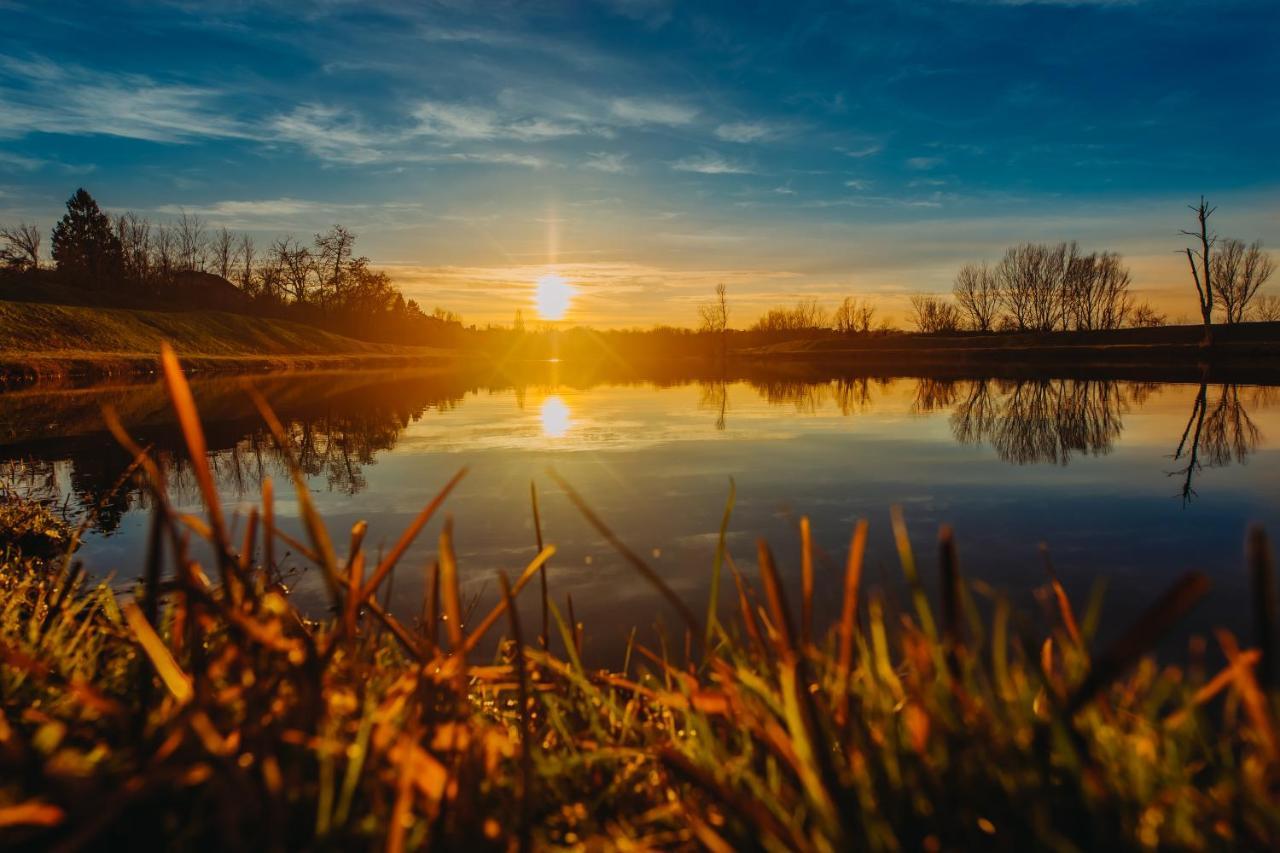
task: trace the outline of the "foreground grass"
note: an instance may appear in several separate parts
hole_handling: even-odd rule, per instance
[[[1274,706],[1265,691],[1271,669],[1271,569],[1260,533],[1250,546],[1264,648],[1246,649],[1226,630],[1215,637],[1228,665],[1219,673],[1159,664],[1147,654],[1160,635],[1204,594],[1208,581],[1194,574],[1181,579],[1104,652],[1090,651],[1096,608],[1078,617],[1056,582],[1047,585],[1050,618],[1023,620],[998,596],[984,609],[959,573],[950,533],[941,536],[942,602],[936,610],[924,595],[900,519],[895,529],[913,606],[899,613],[860,585],[865,523],[856,527],[849,552],[841,620],[824,634],[812,626],[812,561],[807,522],[802,522],[802,599],[792,611],[767,544],[758,546],[759,584],[745,578],[719,546],[706,616],[697,616],[562,483],[587,517],[674,606],[687,625],[659,650],[634,647],[614,671],[587,671],[579,659],[580,631],[542,595],[559,642],[546,642],[507,605],[541,587],[549,545],[504,590],[503,602],[481,618],[464,613],[447,524],[420,618],[406,625],[379,606],[376,593],[457,480],[447,485],[381,560],[363,550],[364,525],[356,524],[342,559],[301,482],[297,494],[310,541],[294,543],[274,527],[270,484],[239,542],[230,542],[187,386],[170,352],[165,376],[185,431],[208,512],[203,520],[180,515],[166,501],[162,472],[139,450],[136,464],[156,502],[150,546],[135,595],[124,599],[86,583],[72,561],[6,553],[0,577],[0,842],[38,847],[419,848],[473,849],[703,847],[713,850],[1267,848],[1280,834]],[[273,571],[273,551],[286,545],[313,561],[330,594],[331,615],[314,621],[296,610]],[[740,604],[731,616],[715,607],[723,567]],[[496,661],[475,660],[480,639],[495,632],[507,637]],[[191,557],[190,538],[207,539],[218,557],[206,566]]]

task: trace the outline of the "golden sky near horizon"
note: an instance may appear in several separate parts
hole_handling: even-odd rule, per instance
[[[380,263],[404,291],[428,310],[438,305],[461,314],[466,323],[510,325],[518,308],[529,322],[537,321],[537,281],[547,276],[560,276],[573,290],[562,324],[610,327],[697,326],[699,305],[709,301],[718,283],[728,287],[732,327],[745,328],[769,308],[813,297],[830,311],[847,295],[874,302],[880,319],[906,327],[911,294],[949,292],[956,268],[968,260],[998,261],[1004,246],[1022,239],[1052,241],[1052,226],[1007,223],[1011,239],[1001,241],[992,234],[968,234],[948,222],[933,228],[906,223],[882,227],[861,241],[819,242],[812,233],[798,243],[785,235],[786,223],[781,223],[771,242],[768,236],[703,241],[707,248],[696,257],[678,248],[671,252],[668,239],[640,240],[634,248],[603,242],[598,249],[565,250],[559,237],[549,240],[550,250],[513,252],[476,252],[478,262],[500,255],[510,263],[434,265],[407,263]],[[1135,302],[1148,302],[1172,321],[1198,322],[1197,298],[1182,248],[1186,243],[1173,227],[1166,236],[1133,232],[1121,226],[1113,242],[1092,233],[1079,240],[1084,251],[1119,250],[1130,270]],[[1275,214],[1244,222],[1230,221],[1243,240],[1258,239],[1258,231],[1278,232]],[[1280,281],[1271,281],[1266,291],[1280,293]],[[1062,228],[1063,239],[1070,239],[1072,228]],[[911,234],[928,235],[911,241]]]

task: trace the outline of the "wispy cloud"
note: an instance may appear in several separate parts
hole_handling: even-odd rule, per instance
[[[672,169],[678,171],[714,175],[749,174],[753,171],[743,164],[730,160],[715,152],[705,152],[698,155],[689,156],[676,161],[671,164]]]
[[[869,157],[878,153],[883,150],[883,145],[879,143],[865,143],[853,147],[837,146],[835,150],[840,153],[846,156],[859,159]]]
[[[579,124],[538,116],[504,116],[492,109],[429,101],[423,101],[413,109],[412,114],[418,123],[409,134],[435,138],[447,142],[458,142],[503,139],[527,141],[545,140],[582,133],[583,129]]]
[[[932,157],[923,156],[909,158],[904,162],[907,168],[920,171],[933,169],[940,165],[944,161],[939,157]]]
[[[748,143],[766,141],[776,138],[782,134],[780,128],[762,121],[742,121],[722,124],[715,129],[715,135],[722,140],[737,143]]]
[[[286,231],[299,228],[319,227],[332,222],[335,217],[342,217],[343,223],[356,227],[377,223],[401,222],[424,212],[424,206],[416,202],[397,202],[361,203],[312,200],[285,196],[266,199],[223,200],[211,203],[191,205],[167,204],[155,207],[148,212],[165,216],[177,216],[184,213],[198,215],[218,225],[249,230]]]
[[[376,163],[385,160],[388,147],[396,142],[397,138],[365,129],[363,121],[358,115],[342,109],[316,104],[307,104],[298,107],[288,114],[276,116],[269,124],[273,140],[298,145],[319,159],[341,163],[360,164]]]
[[[634,125],[655,125],[678,126],[690,124],[698,115],[698,111],[690,106],[654,99],[632,98],[620,98],[612,101],[610,106],[613,117],[623,124]]]
[[[18,138],[33,133],[112,136],[165,143],[183,143],[212,138],[253,138],[252,129],[228,114],[227,93],[219,89],[174,82],[159,82],[145,75],[104,72],[47,60],[0,57],[0,138]]]
[[[622,174],[631,170],[627,162],[629,156],[624,153],[592,152],[587,155],[587,159],[582,164],[583,168],[589,169],[612,174]]]

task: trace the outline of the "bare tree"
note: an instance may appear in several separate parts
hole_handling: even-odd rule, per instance
[[[125,277],[139,286],[145,286],[149,284],[151,276],[151,223],[131,212],[126,212],[115,218],[116,233],[121,245]]]
[[[1114,329],[1122,326],[1132,306],[1129,290],[1131,276],[1118,254],[1106,252],[1100,254],[1076,255],[1070,259],[1066,274],[1063,297],[1066,301],[1066,319],[1073,328],[1080,330]]]
[[[224,225],[214,234],[211,242],[210,251],[215,272],[224,279],[230,280],[234,263],[236,259],[236,244],[235,237]]]
[[[271,301],[280,302],[284,291],[284,264],[280,251],[280,242],[273,245],[257,268],[256,281],[262,295]]]
[[[40,250],[42,235],[38,225],[22,222],[15,226],[0,226],[0,237],[6,244],[4,254],[10,258],[12,263],[23,269],[37,269],[40,264]]]
[[[1001,288],[996,276],[985,262],[980,264],[972,263],[963,265],[957,273],[953,287],[953,294],[960,309],[965,314],[969,324],[975,330],[985,332],[992,331],[999,316],[1002,304]]]
[[[928,334],[957,331],[961,325],[961,311],[953,304],[940,296],[917,294],[910,297],[912,313],[910,320],[920,332]]]
[[[1280,296],[1273,294],[1259,294],[1250,306],[1248,316],[1256,322],[1275,322],[1280,321]]]
[[[715,301],[699,306],[700,331],[721,335],[728,329],[729,310],[727,302],[727,286],[720,282],[716,287],[715,292],[716,296]]]
[[[753,331],[770,332],[788,332],[805,331],[823,328],[826,322],[826,313],[816,299],[804,299],[797,302],[793,308],[779,307],[770,309],[763,314],[752,327]]]
[[[1212,312],[1215,301],[1215,296],[1211,277],[1212,265],[1211,252],[1217,240],[1217,236],[1208,232],[1207,221],[1216,209],[1209,207],[1202,195],[1198,206],[1187,206],[1196,213],[1199,226],[1198,231],[1181,231],[1181,233],[1199,240],[1201,247],[1198,251],[1187,246],[1185,251],[1195,282],[1205,335],[1204,342],[1207,344],[1212,342]],[[1197,271],[1196,261],[1198,257],[1202,267]]]
[[[172,226],[160,224],[155,227],[151,242],[151,267],[154,276],[161,285],[170,281],[178,263],[178,239],[176,231]]]
[[[296,304],[307,304],[312,294],[311,281],[315,268],[314,259],[309,248],[299,243],[291,236],[276,241],[272,248],[274,259],[280,270],[283,285],[288,291]]]
[[[1260,243],[1256,241],[1247,247],[1241,240],[1228,239],[1221,242],[1213,256],[1210,267],[1215,286],[1214,297],[1216,304],[1222,309],[1225,322],[1229,324],[1243,322],[1250,303],[1273,273],[1275,266],[1270,256],[1262,251]]]
[[[254,277],[255,245],[251,236],[246,233],[240,236],[239,246],[237,258],[240,264],[240,286],[243,291],[250,294],[254,293]]]
[[[845,297],[832,315],[832,324],[835,330],[843,334],[866,333],[870,331],[875,313],[875,309],[869,300],[863,300],[853,297]]]
[[[202,270],[205,264],[207,247],[203,221],[197,214],[189,214],[183,210],[176,225],[176,232],[178,255],[178,268],[182,271]]]
[[[1167,325],[1167,316],[1157,311],[1148,303],[1137,304],[1129,313],[1128,320],[1130,325],[1136,328],[1151,328]]]
[[[342,301],[350,267],[354,261],[353,250],[356,235],[340,225],[335,224],[326,234],[315,234],[315,250],[314,259],[321,301],[333,300],[337,302]]]
[[[996,267],[995,274],[999,283],[1004,305],[1017,329],[1047,332],[1064,326],[1067,314],[1065,294],[1067,273],[1078,256],[1076,243],[1054,245],[1026,243],[1010,248]]]

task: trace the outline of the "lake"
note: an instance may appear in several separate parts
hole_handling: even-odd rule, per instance
[[[516,575],[535,553],[529,484],[538,490],[545,538],[559,549],[548,570],[552,594],[562,611],[570,594],[590,659],[614,662],[633,624],[648,638],[656,621],[675,627],[675,615],[579,514],[548,474],[554,470],[701,615],[704,611],[718,529],[732,480],[737,492],[727,543],[736,566],[755,578],[757,538],[769,540],[789,581],[799,586],[799,518],[809,516],[818,548],[816,616],[830,619],[838,610],[845,552],[856,519],[870,520],[865,581],[898,601],[902,582],[889,522],[890,506],[901,505],[926,579],[932,586],[938,526],[955,526],[963,574],[1008,592],[1035,613],[1031,592],[1045,581],[1041,542],[1079,610],[1099,581],[1107,582],[1104,625],[1120,628],[1186,569],[1209,573],[1215,588],[1183,631],[1226,623],[1242,628],[1248,611],[1242,545],[1249,522],[1280,532],[1280,391],[1230,382],[1176,384],[1100,379],[813,376],[797,370],[745,371],[729,376],[675,367],[614,375],[599,366],[542,363],[495,370],[317,373],[193,380],[222,496],[241,526],[265,476],[275,479],[280,527],[302,537],[284,462],[243,391],[244,381],[258,386],[288,426],[293,451],[339,547],[357,519],[369,521],[368,544],[391,544],[422,506],[463,466],[469,472],[445,504],[453,522],[465,594],[484,604],[495,598],[497,569]],[[97,524],[79,553],[90,572],[124,586],[140,569],[149,509],[136,487],[114,488],[129,459],[102,427],[101,406],[112,405],[133,435],[163,460],[179,508],[199,513],[199,499],[159,384],[141,383],[63,390],[26,390],[0,394],[0,458],[8,487],[78,510],[102,503]],[[390,590],[392,609],[411,621],[420,610],[426,569],[434,558],[443,512],[405,555]],[[298,571],[288,577],[295,596],[320,609],[323,589],[316,572]],[[532,626],[541,618],[532,588],[522,605]]]

